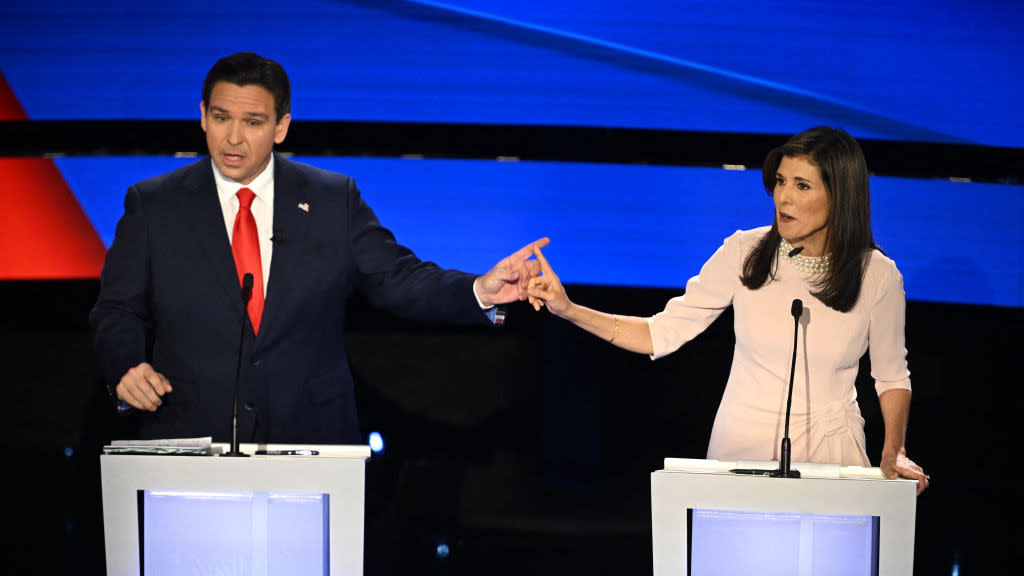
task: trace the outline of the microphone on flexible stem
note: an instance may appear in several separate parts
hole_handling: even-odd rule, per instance
[[[803,305],[801,299],[793,299],[791,311],[794,318],[794,344],[787,402],[784,435],[781,446],[779,469],[771,473],[770,477],[800,478],[800,472],[796,470],[791,470],[791,442],[789,436],[789,428],[792,397],[797,351],[799,324],[799,320],[803,310]]]
[[[239,350],[234,391],[232,419],[231,424],[231,444],[230,451],[222,455],[229,457],[248,457],[249,455],[241,452],[239,448],[238,429],[238,402],[241,374],[242,358],[246,324],[248,317],[247,306],[252,295],[254,280],[253,274],[247,272],[242,279],[242,326],[239,341]]]

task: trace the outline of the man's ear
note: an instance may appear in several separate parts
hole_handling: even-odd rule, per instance
[[[291,118],[290,113],[286,113],[277,123],[275,130],[275,136],[274,140],[277,145],[283,142],[287,134]]]

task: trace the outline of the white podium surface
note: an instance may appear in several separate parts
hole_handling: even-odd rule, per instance
[[[362,575],[365,486],[365,461],[371,453],[368,446],[272,445],[241,444],[240,450],[252,456],[246,457],[108,454],[101,455],[101,477],[107,574],[120,576],[140,574],[139,509],[139,491],[187,491],[217,493],[237,493],[242,492],[309,495],[328,495],[329,575]],[[257,450],[316,450],[320,454],[307,456],[285,455],[251,455]]]
[[[916,506],[916,482],[912,480],[886,480],[877,468],[842,467],[831,465],[793,463],[792,468],[801,471],[801,478],[772,478],[767,476],[729,473],[734,468],[776,469],[778,462],[723,462],[708,460],[665,459],[665,469],[652,472],[652,539],[654,576],[686,576],[688,563],[687,552],[688,539],[687,510],[699,509],[733,511],[864,516],[878,517],[878,574],[886,576],[912,576]]]

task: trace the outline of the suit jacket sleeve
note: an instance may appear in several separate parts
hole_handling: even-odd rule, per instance
[[[101,276],[101,285],[99,297],[89,316],[96,351],[105,382],[111,391],[115,388],[121,377],[131,368],[146,360],[147,325],[151,320],[148,263],[148,239],[144,206],[137,187],[133,186],[128,190],[124,203],[124,213],[117,225],[114,239],[107,254]]]
[[[478,275],[443,269],[433,262],[422,261],[408,248],[398,243],[392,233],[380,223],[352,180],[348,180],[349,190],[349,226],[353,256],[360,273],[360,289],[365,292],[372,303],[399,316],[425,322],[489,324],[486,314],[481,309],[473,293],[473,283]]]

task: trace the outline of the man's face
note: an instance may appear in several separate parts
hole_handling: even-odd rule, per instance
[[[228,82],[218,82],[213,87],[208,102],[201,102],[202,118],[201,122],[212,160],[223,175],[244,185],[248,184],[265,169],[270,160],[274,145],[284,141],[290,122],[290,113],[275,121],[274,97],[267,89],[256,85],[239,86]]]

